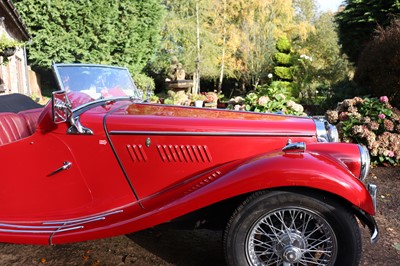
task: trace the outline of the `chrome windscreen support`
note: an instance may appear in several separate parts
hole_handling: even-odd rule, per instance
[[[79,118],[79,116],[75,118],[71,117],[70,122],[71,125],[67,131],[67,134],[78,134],[89,135],[93,135],[94,133],[92,130],[81,125]]]

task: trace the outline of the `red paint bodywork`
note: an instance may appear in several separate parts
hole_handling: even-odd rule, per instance
[[[360,155],[357,145],[338,143],[317,143],[316,129],[313,119],[307,118],[159,105],[133,103],[129,101],[117,101],[88,109],[80,115],[80,123],[93,131],[93,135],[75,135],[67,134],[69,123],[53,124],[50,104],[43,108],[36,131],[28,137],[0,146],[1,161],[0,214],[0,241],[17,243],[52,244],[80,241],[129,233],[156,225],[224,200],[259,190],[289,187],[314,189],[335,195],[367,213],[373,215],[375,211],[370,195],[358,177],[360,173]],[[308,148],[304,151],[283,152],[282,148],[289,142],[305,142]],[[50,175],[67,161],[73,163],[70,169]]]

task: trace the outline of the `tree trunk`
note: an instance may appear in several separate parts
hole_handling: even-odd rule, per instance
[[[223,81],[225,64],[225,58],[226,40],[226,0],[224,0],[223,3],[224,7],[223,8],[223,43],[222,50],[221,67],[219,80],[218,87],[218,93],[220,93],[222,89],[222,85]]]
[[[199,0],[197,0],[196,3],[196,22],[197,40],[197,51],[196,70],[196,80],[194,80],[197,93],[200,93],[200,34],[199,15]]]

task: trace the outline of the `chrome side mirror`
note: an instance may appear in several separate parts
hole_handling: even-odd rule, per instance
[[[72,111],[71,105],[68,99],[67,94],[65,91],[57,91],[52,93],[52,102],[53,120],[55,124],[63,123],[67,121],[70,118]]]

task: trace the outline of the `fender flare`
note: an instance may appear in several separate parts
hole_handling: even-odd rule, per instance
[[[190,197],[197,198],[196,201],[200,203],[202,196],[215,202],[242,194],[249,193],[260,190],[283,187],[306,188],[329,192],[344,199],[365,212],[371,215],[375,215],[375,208],[372,198],[364,184],[357,177],[356,178],[344,164],[330,157],[315,153],[287,153],[280,152],[276,153],[263,155],[243,162],[230,169],[221,168],[221,177],[198,191],[191,193]]]

